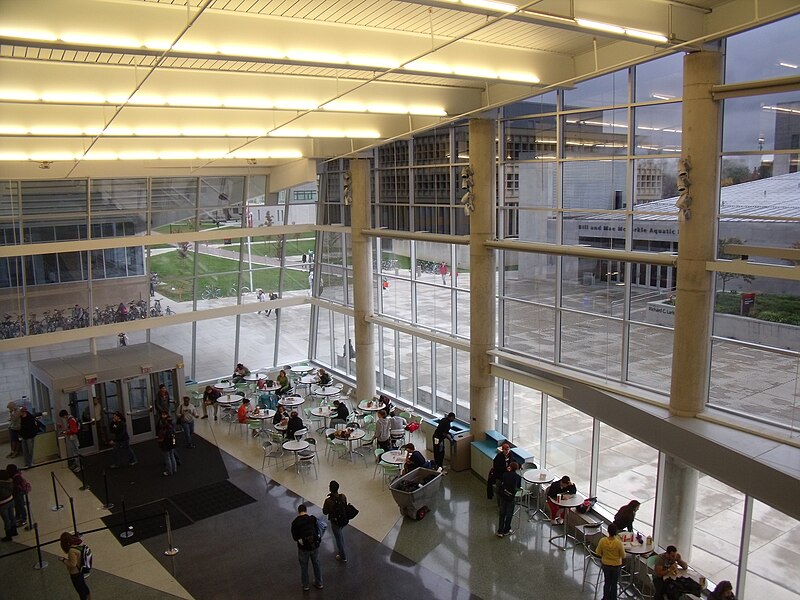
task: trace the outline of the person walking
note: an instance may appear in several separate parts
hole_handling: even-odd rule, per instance
[[[29,468],[32,466],[33,462],[35,438],[39,431],[38,427],[38,423],[35,416],[28,410],[27,406],[23,405],[20,408],[20,436],[25,466]]]
[[[112,417],[112,422],[110,428],[112,443],[114,446],[114,463],[109,467],[113,469],[118,468],[122,465],[122,459],[125,458],[130,466],[135,466],[138,462],[137,458],[133,450],[130,446],[130,440],[125,420],[123,415],[120,411],[116,411]]]
[[[14,458],[19,456],[21,450],[20,435],[20,421],[21,415],[20,410],[15,402],[10,402],[7,404],[7,408],[9,415],[9,422],[8,429],[9,433],[10,449],[11,451],[6,458]]]
[[[318,589],[323,589],[323,582],[318,557],[320,538],[318,534],[317,517],[307,514],[307,506],[301,503],[298,507],[298,515],[291,524],[291,530],[292,538],[296,541],[298,549],[298,558],[301,570],[301,581],[304,592],[310,590],[308,564],[310,559],[313,568],[315,580],[313,585]]]
[[[61,421],[58,428],[65,438],[65,443],[67,454],[69,458],[68,463],[69,468],[74,472],[80,471],[80,464],[77,458],[79,455],[79,443],[78,436],[80,429],[78,422],[67,410],[63,409],[59,413],[59,417]]]
[[[0,470],[0,516],[3,522],[5,535],[1,540],[6,542],[11,541],[13,537],[18,535],[16,522],[14,516],[14,507],[13,484],[7,470]]]
[[[165,469],[162,476],[171,476],[177,473],[177,465],[175,451],[175,431],[169,413],[162,411],[161,416],[161,420],[158,428],[157,437],[158,443],[164,455]]]
[[[80,600],[91,600],[91,593],[85,581],[84,567],[90,568],[90,565],[85,565],[84,554],[84,544],[81,538],[68,532],[63,532],[60,537],[60,546],[62,550],[67,556],[59,558],[65,565],[70,576],[73,586],[78,594]]]
[[[343,494],[339,493],[340,484],[333,479],[329,484],[330,493],[324,502],[322,510],[323,514],[328,516],[333,533],[337,550],[336,559],[346,564],[347,560],[344,545],[343,530],[350,520],[347,517],[347,497]]]
[[[12,463],[7,466],[6,471],[12,483],[12,491],[14,502],[15,523],[17,527],[23,526],[27,523],[28,517],[25,504],[25,495],[31,492],[32,486],[23,476],[16,465]]]
[[[194,448],[195,446],[193,442],[194,424],[194,420],[199,416],[196,407],[190,403],[190,398],[184,395],[182,403],[177,409],[178,421],[182,428],[184,433],[185,445],[186,448]]]
[[[448,269],[447,265],[443,260],[439,265],[438,269],[440,276],[441,274],[443,284],[446,285],[447,283],[446,277],[448,273]]]
[[[219,405],[216,401],[221,397],[221,392],[208,384],[205,388],[203,396],[203,414],[202,419],[208,419],[208,407],[211,406],[214,414],[214,421],[218,420]]]
[[[516,461],[512,461],[500,478],[500,484],[498,488],[499,518],[499,523],[497,533],[497,537],[503,537],[512,533],[511,526],[514,514],[516,493],[521,487],[521,477],[517,472],[520,466]]]
[[[433,447],[434,461],[437,468],[443,468],[445,452],[445,439],[453,439],[452,435],[450,431],[452,424],[455,420],[455,414],[452,411],[440,420],[433,434]]]
[[[617,600],[618,594],[618,587],[622,562],[626,555],[622,541],[617,536],[619,529],[613,522],[608,527],[608,535],[600,540],[596,549],[596,554],[600,555],[604,578],[603,593],[602,600]]]

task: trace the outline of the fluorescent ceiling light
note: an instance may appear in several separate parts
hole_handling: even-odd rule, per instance
[[[31,91],[25,90],[0,90],[0,99],[8,100],[31,101],[39,100],[39,95]]]
[[[452,74],[454,70],[450,66],[439,63],[432,63],[424,61],[415,60],[403,66],[404,69],[410,70],[444,74]]]
[[[133,135],[133,130],[128,127],[114,125],[108,126],[105,131],[105,135],[112,136],[128,136]]]
[[[34,135],[73,136],[78,136],[83,134],[82,129],[78,127],[64,126],[65,127],[43,126],[38,126],[30,128],[30,133]]]
[[[301,151],[295,150],[276,150],[269,153],[269,157],[274,158],[300,158],[303,156]]]
[[[616,33],[621,35],[625,33],[625,29],[619,26],[585,19],[577,18],[575,20],[578,25],[585,28],[593,29],[612,33]]]
[[[762,108],[764,110],[769,110],[777,112],[792,114],[800,114],[800,110],[777,106],[764,105]]]
[[[106,102],[113,104],[119,105],[127,103],[129,101],[130,95],[129,93],[121,93],[119,94],[115,94],[111,95],[106,98]]]
[[[347,62],[344,56],[339,54],[322,52],[307,50],[290,50],[287,55],[289,59],[297,61],[313,63],[344,64]]]
[[[498,75],[499,78],[504,80],[525,82],[532,83],[539,83],[541,78],[531,73],[515,72],[501,71]]]
[[[397,114],[407,114],[410,112],[409,108],[401,105],[387,104],[370,104],[367,106],[367,110],[372,113]]]
[[[141,95],[137,93],[129,101],[130,104],[141,105],[162,105],[166,104],[165,99],[159,96],[155,96]]]
[[[270,153],[266,151],[260,150],[246,149],[242,149],[232,152],[229,156],[236,158],[240,158],[244,159],[253,158],[270,158]]]
[[[417,106],[413,105],[409,107],[409,113],[413,115],[430,116],[447,116],[447,112],[443,108],[439,107]]]
[[[669,40],[667,37],[661,34],[626,28],[625,30],[625,34],[631,37],[653,41],[661,43],[665,43]]]
[[[96,136],[102,134],[103,130],[103,126],[97,127],[99,126],[91,126],[89,127],[85,127],[82,132],[83,134],[91,136]]]
[[[150,151],[130,151],[126,152],[120,152],[118,156],[120,160],[154,160],[158,158],[158,153]]]
[[[208,43],[200,42],[180,41],[173,46],[173,49],[182,52],[187,52],[205,54],[215,54],[219,52],[214,45]]]
[[[206,127],[189,127],[182,129],[181,134],[185,136],[202,137],[221,137],[225,136],[225,132],[222,128]]]
[[[220,159],[225,157],[229,153],[224,150],[208,150],[206,151],[201,151],[197,153],[197,157],[203,159]]]
[[[293,110],[315,110],[319,107],[316,102],[309,100],[280,100],[275,102],[275,106],[280,109]]]
[[[0,134],[5,135],[25,135],[28,133],[28,129],[24,127],[12,125],[0,125]]]
[[[92,104],[105,103],[105,97],[101,95],[89,92],[47,92],[42,94],[41,99],[46,102],[57,103],[63,102],[66,103],[87,103]]]
[[[325,110],[347,112],[367,112],[367,106],[357,102],[333,101],[320,106]]]
[[[273,103],[269,100],[254,98],[227,98],[222,100],[222,105],[226,107],[245,108],[266,109],[273,108]]]
[[[160,159],[173,160],[180,160],[193,159],[197,158],[196,153],[189,151],[167,151],[163,152],[160,152],[158,156]]]
[[[127,48],[136,48],[142,46],[138,40],[124,37],[77,33],[68,33],[60,36],[62,41],[72,44],[107,46]]]
[[[307,132],[310,137],[319,137],[342,138],[346,137],[344,130],[330,129],[312,129]]]
[[[194,96],[171,96],[167,98],[167,104],[174,106],[186,106],[209,107],[217,107],[222,105],[222,101],[218,98]]]
[[[675,98],[675,96],[667,94],[659,93],[653,93],[652,92],[651,97],[662,100],[670,100]]]
[[[457,75],[462,75],[487,79],[495,79],[499,76],[496,72],[490,69],[481,67],[461,66],[455,66],[453,72]]]
[[[276,137],[306,137],[309,135],[305,130],[296,128],[280,128],[269,133],[269,136]]]
[[[29,159],[28,155],[23,153],[13,152],[0,152],[0,161],[25,161]]]
[[[385,57],[358,55],[352,55],[347,57],[347,63],[352,65],[373,67],[389,69],[393,69],[399,67],[401,63],[394,59]]]
[[[143,45],[146,48],[154,50],[169,50],[172,46],[171,41],[165,40],[146,40]]]
[[[71,161],[76,159],[75,154],[67,152],[57,152],[50,151],[46,152],[32,153],[29,158],[34,161]]]
[[[110,152],[102,152],[92,151],[87,154],[83,155],[82,160],[102,161],[117,160],[120,158],[116,153]]]
[[[281,59],[285,58],[285,54],[277,49],[265,47],[234,45],[221,45],[218,52],[225,55],[236,56],[266,58],[270,58]]]
[[[381,137],[378,131],[372,130],[346,130],[344,135],[348,138],[376,139]]]
[[[226,135],[236,137],[261,137],[266,135],[267,131],[262,128],[233,128],[226,130]]]
[[[173,127],[149,126],[145,126],[141,127],[135,127],[133,130],[133,134],[139,136],[179,136],[180,132],[177,128]]]
[[[516,5],[490,0],[461,0],[461,4],[495,11],[508,13],[517,11],[518,7]]]
[[[0,37],[6,37],[23,39],[47,41],[55,41],[58,39],[56,35],[42,30],[34,30],[22,28],[4,27],[0,29]]]
[[[785,62],[779,62],[779,66],[780,66],[793,69],[798,69],[798,65],[796,64],[789,63]]]

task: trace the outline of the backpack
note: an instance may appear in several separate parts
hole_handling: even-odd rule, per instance
[[[84,576],[88,576],[91,572],[93,559],[92,552],[88,545],[84,544],[81,546],[76,546],[80,550],[81,556],[81,572]]]
[[[308,550],[320,548],[321,540],[321,536],[318,529],[316,517],[313,517],[314,521],[312,526],[310,526],[306,533],[301,539],[303,549]]]
[[[347,505],[343,500],[341,495],[337,495],[333,502],[333,508],[331,521],[337,526],[342,527],[348,524],[349,520],[347,513]]]

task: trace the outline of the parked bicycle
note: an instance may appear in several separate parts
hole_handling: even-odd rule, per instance
[[[230,288],[229,293],[230,296],[236,296],[238,295],[236,286],[234,286]],[[242,286],[241,291],[241,295],[244,295],[251,292],[250,288],[246,286]]]
[[[206,285],[201,294],[201,298],[205,300],[222,297],[222,290],[218,287],[213,287]]]

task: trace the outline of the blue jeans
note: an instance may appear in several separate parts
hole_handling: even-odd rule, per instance
[[[188,422],[184,421],[182,424],[183,432],[184,430],[185,442],[186,446],[188,447],[192,445],[192,438],[194,431],[194,421]]]
[[[601,600],[617,600],[618,594],[618,586],[620,575],[621,567],[602,564],[602,569],[604,576],[603,595]]]
[[[177,466],[175,452],[175,448],[168,450],[164,451],[164,457],[166,472],[169,475],[174,475],[177,471]]]
[[[322,585],[322,578],[318,558],[318,548],[311,550],[303,550],[298,547],[298,557],[301,569],[301,581],[303,588],[309,588],[309,578],[308,563],[310,558],[314,573],[316,585]]]
[[[498,495],[499,505],[499,518],[498,533],[509,533],[511,530],[511,524],[513,519],[515,502],[513,496],[510,500],[505,498],[502,492]]]
[[[346,561],[346,556],[344,547],[343,528],[338,526],[331,521],[331,527],[335,541],[339,557],[342,561]]]
[[[69,458],[68,465],[71,470],[79,469],[80,463],[77,457],[79,454],[79,443],[76,435],[67,435],[65,438],[65,444],[67,455]]]
[[[27,520],[27,514],[25,504],[25,495],[22,491],[15,490],[13,494],[14,500],[14,504],[15,520],[18,522]]]
[[[17,535],[16,523],[14,519],[14,504],[13,500],[9,499],[10,500],[1,506],[0,507],[0,516],[2,519],[4,525],[5,535],[6,538]]]
[[[128,464],[134,464],[138,462],[136,455],[132,449],[128,440],[116,443],[114,450],[115,455],[114,464],[119,465],[123,464],[123,456]]]
[[[24,460],[26,467],[31,467],[33,462],[34,446],[35,441],[35,437],[31,438],[21,438],[20,440],[22,447],[23,452]]]

